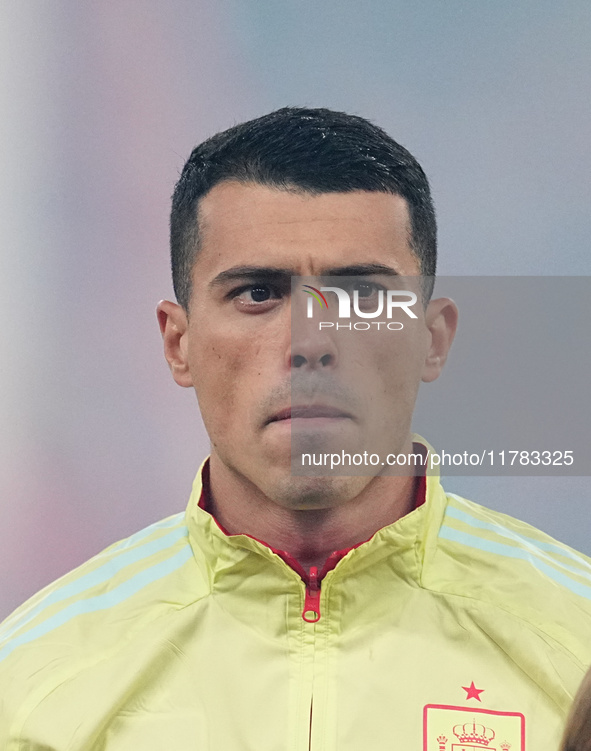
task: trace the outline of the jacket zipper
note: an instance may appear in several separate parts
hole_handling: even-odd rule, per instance
[[[306,585],[304,606],[302,614],[303,620],[309,623],[315,623],[320,620],[321,615],[320,610],[320,583],[318,579],[318,570],[316,566],[311,566]]]

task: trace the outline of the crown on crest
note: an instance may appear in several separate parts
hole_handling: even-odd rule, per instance
[[[472,722],[454,726],[453,731],[454,735],[459,739],[460,743],[475,744],[485,747],[489,745],[490,741],[494,739],[495,735],[494,731],[490,728],[488,728],[481,724],[476,724],[474,720]]]

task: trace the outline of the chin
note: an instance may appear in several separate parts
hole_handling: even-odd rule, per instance
[[[318,510],[332,508],[346,503],[354,498],[361,492],[371,479],[367,477],[348,477],[322,476],[318,477],[296,476],[289,474],[270,483],[268,488],[260,488],[269,499],[278,505],[294,510]]]

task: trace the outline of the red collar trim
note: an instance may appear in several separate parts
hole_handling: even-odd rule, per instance
[[[236,536],[229,533],[220,523],[211,512],[210,472],[209,459],[204,464],[201,475],[202,479],[202,487],[198,506],[211,515],[220,530],[228,537]],[[307,584],[309,583],[309,575],[301,564],[292,556],[288,552],[274,548],[267,543],[249,534],[243,533],[245,535],[265,546],[281,558],[293,569],[298,573]],[[369,541],[365,540],[348,548],[341,549],[330,553],[317,577],[320,581],[329,571],[335,568],[338,562],[352,550]],[[426,500],[426,476],[422,474],[417,480],[414,510],[423,505]]]

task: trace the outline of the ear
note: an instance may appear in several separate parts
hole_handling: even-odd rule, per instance
[[[164,354],[176,383],[183,387],[191,387],[193,383],[189,369],[188,356],[188,322],[185,310],[177,304],[167,300],[159,301],[156,311],[164,346]]]
[[[440,298],[429,302],[426,312],[426,324],[430,334],[430,345],[423,367],[422,382],[431,382],[438,378],[447,359],[447,356],[455,335],[458,319],[458,309],[455,303],[450,298]]]

